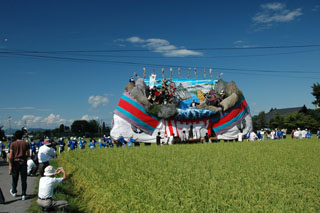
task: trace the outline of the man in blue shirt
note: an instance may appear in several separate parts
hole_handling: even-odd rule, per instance
[[[128,143],[128,147],[133,147],[133,143],[136,142],[136,138],[135,140],[132,135],[129,139]]]
[[[32,157],[37,154],[36,151],[36,144],[33,139],[33,137],[30,142],[31,156]]]
[[[39,138],[37,145],[39,149],[43,144],[42,140],[40,139]]]
[[[60,138],[58,141],[59,149],[59,153],[65,152],[64,151],[65,143],[63,138]]]
[[[120,145],[121,144],[121,146],[125,146],[125,140],[124,140],[124,137],[121,134],[120,137],[118,138],[118,140],[117,140],[119,143],[117,143],[117,147],[119,147]],[[119,144],[119,143],[121,143]]]
[[[94,139],[91,139],[89,143],[89,147],[90,149],[94,149],[95,147],[95,143],[96,143]]]
[[[83,149],[83,139],[81,137],[78,143],[79,147],[79,150]]]
[[[113,148],[113,142],[110,136],[108,136],[107,142],[109,147],[112,148]]]
[[[102,142],[100,138],[98,141],[98,146],[100,150],[102,147]]]
[[[0,155],[5,162],[6,159],[6,155],[7,157],[5,150],[5,146],[2,142],[1,140],[0,142]]]

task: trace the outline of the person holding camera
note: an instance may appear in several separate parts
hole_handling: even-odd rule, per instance
[[[22,193],[22,200],[26,200],[27,180],[27,160],[29,156],[29,145],[26,141],[22,140],[22,138],[25,133],[21,130],[17,130],[14,135],[16,139],[10,146],[9,161],[9,172],[12,176],[12,187],[10,191],[10,193],[13,197],[17,197],[17,185],[19,177],[19,173],[21,175]]]
[[[52,147],[51,149],[51,144],[49,139],[45,139],[44,141],[44,145],[40,147],[39,151],[38,152],[39,170],[39,172],[41,176],[42,177],[44,173],[45,168],[49,165],[49,160],[52,158],[56,157],[56,153],[54,149]]]
[[[44,175],[44,177],[41,177],[39,183],[38,197],[37,204],[44,210],[55,210],[68,206],[68,202],[63,200],[53,200],[54,189],[55,185],[56,185],[67,179],[66,173],[64,169],[63,168],[59,168],[56,170],[50,165],[45,168]],[[59,174],[62,173],[63,177],[58,178],[54,177]]]

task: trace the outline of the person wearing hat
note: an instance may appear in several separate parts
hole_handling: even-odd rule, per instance
[[[44,145],[40,147],[38,154],[39,168],[39,172],[41,176],[43,176],[45,168],[49,165],[49,161],[50,159],[55,157],[56,156],[56,152],[52,147],[51,149],[51,144],[49,140],[50,139],[46,139],[45,141],[44,139]]]
[[[10,146],[9,163],[9,173],[12,174],[12,186],[10,190],[10,194],[14,197],[17,197],[17,185],[19,177],[19,173],[21,175],[22,195],[22,200],[26,200],[27,180],[27,160],[29,156],[29,144],[25,142],[22,138],[24,134],[24,132],[20,130],[17,130],[14,135],[16,139]]]
[[[63,168],[59,168],[56,170],[50,165],[45,168],[44,173],[44,177],[41,177],[39,183],[38,195],[37,204],[45,210],[54,210],[62,208],[67,206],[68,202],[63,200],[59,200],[57,201],[52,199],[54,193],[54,189],[55,185],[56,185],[67,179],[66,173],[64,169]],[[57,178],[53,177],[61,173],[62,173],[64,177]]]

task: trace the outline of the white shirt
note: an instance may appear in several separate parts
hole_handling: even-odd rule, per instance
[[[241,142],[242,142],[243,138],[243,137],[242,133],[239,133],[238,136],[238,141]]]
[[[40,147],[38,154],[38,159],[39,163],[41,163],[48,162],[51,158],[56,156],[56,153],[54,149],[49,147],[45,145],[44,145]]]
[[[256,133],[255,132],[251,132],[250,134],[249,141],[254,141],[257,137]]]
[[[36,166],[33,160],[29,159],[27,162],[27,173],[29,174],[32,169]]]
[[[173,136],[170,136],[168,142],[169,145],[172,145],[173,143]]]
[[[63,181],[63,178],[59,178],[44,176],[46,177],[41,177],[39,183],[38,197],[42,199],[48,198],[53,196],[53,194],[54,186],[59,183]]]

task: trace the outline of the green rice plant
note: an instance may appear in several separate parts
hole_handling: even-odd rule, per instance
[[[62,153],[58,158],[58,164],[64,168],[72,176],[66,185],[70,184],[76,199],[79,210],[86,212],[209,212],[217,211],[221,212],[241,212],[245,211],[260,212],[286,212],[290,211],[301,212],[320,212],[320,202],[319,198],[320,188],[320,141],[314,138],[310,140],[285,140],[244,142],[240,143],[236,142],[186,145],[137,147],[130,148],[126,147],[120,148],[73,151]]]

